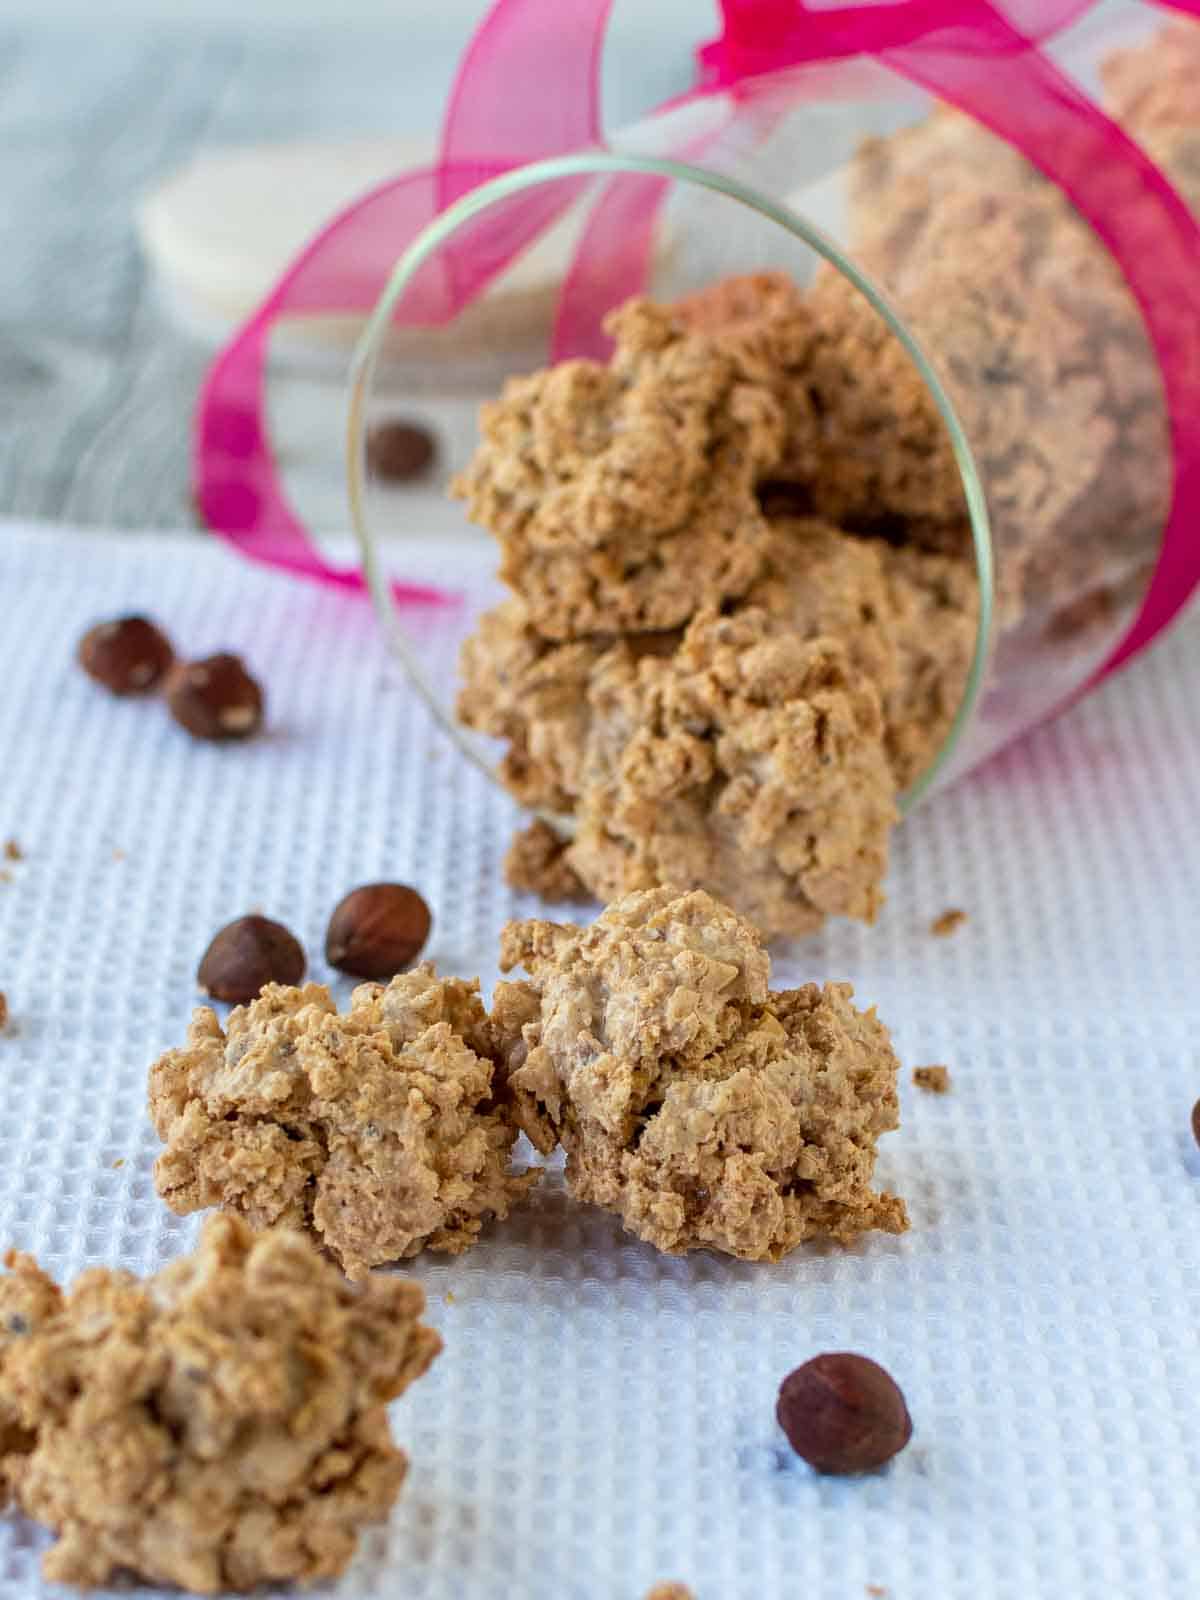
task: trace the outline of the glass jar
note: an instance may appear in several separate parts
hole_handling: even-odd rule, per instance
[[[395,651],[459,747],[534,810],[572,826],[571,738],[584,738],[569,701],[614,633],[634,639],[634,653],[660,653],[704,603],[728,614],[763,602],[762,563],[779,579],[792,557],[762,543],[762,527],[796,529],[796,570],[853,591],[863,611],[848,628],[851,655],[880,673],[888,749],[905,811],[1074,699],[1120,651],[1159,564],[1172,500],[1172,445],[1159,356],[1138,303],[1109,251],[1060,190],[996,135],[859,62],[756,80],[733,99],[688,100],[613,141],[613,147],[523,167],[475,190],[429,226],[400,260],[360,343],[353,370],[349,446],[350,501],[366,574]],[[455,587],[454,602],[428,611],[395,607],[387,577],[387,537],[398,529],[394,491],[372,471],[366,439],[389,405],[389,342],[419,326],[426,358],[462,361],[463,314],[454,287],[468,276],[495,293],[547,225],[570,228],[577,252],[556,293],[525,301],[521,325],[474,341],[478,368],[522,374],[561,360],[609,361],[605,318],[635,293],[672,308],[689,332],[714,341],[774,339],[789,350],[775,395],[784,408],[783,439],[764,449],[748,476],[756,505],[729,506],[721,550],[680,537],[664,560],[623,500],[610,538],[565,552],[547,533],[500,542],[509,586],[563,599],[538,646],[495,626],[471,670],[496,677],[485,713],[464,713],[457,668],[463,644],[502,600],[495,547],[440,545],[425,573]],[[1087,44],[1088,70],[1104,60],[1113,111],[1195,206],[1200,199],[1200,129],[1187,126],[1189,62],[1200,72],[1200,30],[1180,24],[1168,59]],[[603,594],[591,605],[563,576],[573,560],[623,593],[609,625]],[[792,593],[799,628],[821,632],[837,609]],[[504,681],[516,671],[538,704],[535,728],[521,705],[504,704]],[[650,357],[622,345],[625,330],[615,363],[634,384]],[[1113,187],[1128,231],[1144,197]],[[480,510],[480,470],[468,465],[459,489]],[[816,525],[844,536],[835,557],[814,546]],[[495,425],[516,440],[530,413],[516,413]],[[1195,553],[1176,572],[1176,589],[1196,582]],[[528,781],[531,764],[554,768],[552,781]],[[496,462],[482,469],[496,504]]]

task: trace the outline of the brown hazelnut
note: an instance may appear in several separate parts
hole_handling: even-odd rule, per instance
[[[306,959],[301,945],[284,925],[260,915],[250,914],[229,923],[214,936],[200,963],[197,976],[200,987],[215,999],[238,1004],[252,1002],[268,982],[294,986],[302,981],[306,968]]]
[[[830,1353],[817,1356],[789,1374],[781,1385],[775,1415],[795,1452],[819,1472],[842,1475],[869,1471],[881,1467],[908,1444],[913,1429],[903,1394],[888,1373],[871,1359],[851,1353]]]
[[[170,641],[155,624],[142,616],[129,616],[95,625],[84,634],[76,650],[79,663],[90,677],[114,694],[122,696],[146,692],[158,684],[171,666],[174,656]]]
[[[421,475],[430,467],[436,453],[435,439],[429,430],[418,424],[396,419],[375,424],[367,435],[366,456],[369,472],[383,480],[397,482],[408,481]]]
[[[325,952],[328,963],[342,972],[370,980],[386,980],[411,966],[424,947],[431,928],[431,915],[428,905],[417,890],[404,884],[383,882],[361,886],[345,896],[332,913],[326,935]]]
[[[198,661],[176,665],[169,674],[166,691],[168,707],[175,720],[194,737],[207,740],[229,740],[249,737],[260,729],[263,718],[263,693],[257,682],[250,676],[240,658],[230,653],[219,653]]]

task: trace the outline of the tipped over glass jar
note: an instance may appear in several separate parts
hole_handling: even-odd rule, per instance
[[[400,260],[356,357],[350,436],[351,503],[371,586],[395,649],[460,747],[536,816],[509,852],[509,877],[550,897],[616,894],[664,882],[704,886],[752,916],[767,935],[808,933],[829,915],[874,916],[895,817],[1062,707],[1169,618],[1197,581],[1196,541],[1181,547],[1171,499],[1183,447],[1174,413],[1200,345],[1200,289],[1170,325],[1151,267],[1134,284],[1115,257],[1140,224],[1154,238],[1163,198],[1120,171],[1109,183],[1119,222],[1106,239],[1018,149],[957,110],[879,91],[877,67],[820,71],[741,85],[734,115],[719,100],[689,101],[600,150],[524,167],[474,191],[435,222]],[[483,264],[494,290],[550,224],[574,226],[575,254],[566,273],[503,329],[471,312],[495,370],[512,373],[481,412],[479,439],[451,486],[495,545],[438,550],[436,575],[458,568],[455,603],[426,613],[395,610],[384,570],[395,501],[370,466],[367,440],[397,380],[388,345],[420,325],[425,357],[442,341],[448,369],[461,354],[463,323],[452,287]],[[1200,26],[1180,24],[1128,50],[1090,47],[1111,118],[1146,149],[1186,203],[1200,212]],[[1056,164],[1094,203],[1096,131],[1083,119],[1078,146]]]

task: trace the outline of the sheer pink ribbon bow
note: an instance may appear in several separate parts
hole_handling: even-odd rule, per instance
[[[1138,302],[1162,371],[1174,457],[1174,495],[1158,564],[1137,620],[1102,670],[1111,671],[1162,631],[1200,580],[1200,228],[1161,171],[1038,47],[1089,8],[1094,0],[911,0],[819,5],[797,0],[722,0],[723,33],[699,51],[700,83],[685,99],[724,96],[727,126],[745,113],[753,79],[816,63],[867,57],[967,113],[1010,143],[1061,188],[1113,254]],[[465,51],[448,104],[436,164],[387,182],[344,210],[319,233],[213,363],[201,392],[195,428],[194,497],[204,521],[248,557],[344,587],[361,587],[359,571],[332,567],[309,538],[283,492],[265,426],[265,378],[270,329],[283,317],[368,311],[376,303],[396,259],[432,219],[478,184],[527,162],[602,145],[599,62],[612,0],[497,0]],[[595,354],[604,347],[594,314],[599,284],[607,305],[644,283],[661,182],[625,179],[608,184],[596,201],[560,294],[555,353]],[[487,218],[475,224],[472,255],[426,286],[404,318],[431,325],[453,319],[577,194],[556,188],[505,208],[502,243],[486,248]],[[416,605],[440,599],[435,590],[400,583],[397,598]],[[1200,0],[1162,0],[1173,9],[1200,17]],[[676,154],[702,160],[703,142]]]

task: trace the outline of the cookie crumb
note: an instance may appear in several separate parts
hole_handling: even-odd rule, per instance
[[[565,858],[571,841],[561,837],[547,822],[538,819],[516,834],[504,859],[503,868],[506,881],[514,889],[535,894],[551,903],[569,902],[578,903],[595,899]]]
[[[0,990],[0,1031],[6,1026],[8,1019],[8,1005],[7,998],[4,992]]]
[[[951,1086],[950,1070],[944,1065],[928,1065],[914,1068],[912,1074],[912,1080],[917,1087],[932,1093],[941,1094],[947,1093]]]
[[[125,1158],[116,1158],[112,1164],[114,1170],[122,1168],[125,1163]]]
[[[672,1581],[656,1584],[647,1594],[644,1600],[695,1600],[693,1593],[686,1585]]]
[[[112,861],[119,862],[126,860],[127,856],[126,852],[118,847],[114,847],[112,851]]]
[[[455,1297],[453,1291],[447,1290],[444,1296],[444,1303],[448,1305],[453,1305],[455,1302]]]
[[[943,938],[951,935],[968,920],[966,912],[958,908],[949,908],[941,913],[930,925],[930,933],[936,937]]]
[[[3,848],[4,859],[13,862],[18,862],[25,859],[25,852],[14,836],[5,841]]]
[[[874,1600],[887,1600],[890,1592],[885,1586],[874,1584],[867,1584],[865,1587],[866,1594]]]
[[[12,873],[7,869],[0,869],[0,883],[8,883],[12,881]]]

